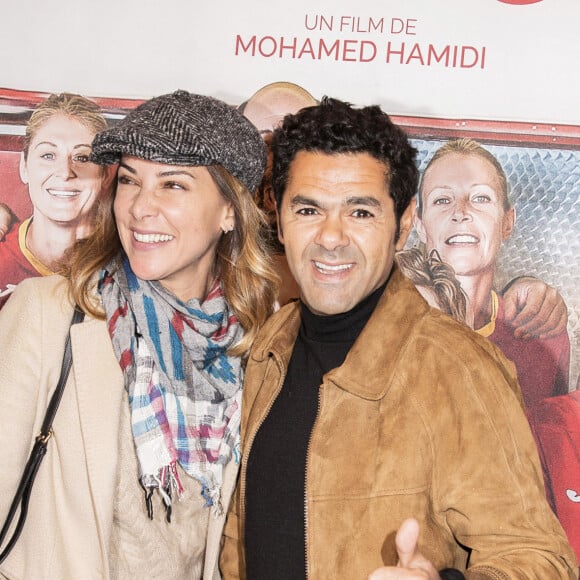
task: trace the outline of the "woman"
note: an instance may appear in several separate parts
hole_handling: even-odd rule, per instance
[[[49,275],[59,270],[64,254],[76,241],[90,233],[94,216],[94,205],[102,191],[110,185],[114,172],[111,168],[100,167],[89,161],[92,140],[96,134],[106,128],[107,124],[98,105],[88,99],[78,95],[64,93],[51,95],[34,110],[27,125],[24,146],[20,162],[20,175],[23,183],[27,185],[33,208],[32,216],[13,227],[0,244],[0,309],[5,303],[17,283],[29,277]]]
[[[435,152],[424,171],[420,187],[415,224],[420,240],[429,254],[435,248],[443,261],[451,266],[467,298],[466,323],[480,334],[490,339],[515,364],[526,407],[530,409],[544,398],[568,392],[570,353],[569,337],[565,329],[555,336],[545,337],[522,337],[507,316],[502,295],[494,290],[495,274],[502,243],[511,236],[515,223],[515,210],[509,201],[507,177],[500,164],[494,156],[478,143],[470,139],[457,139],[448,142]]]
[[[260,183],[265,163],[264,146],[257,130],[240,114],[218,100],[181,91],[144,102],[115,127],[96,136],[91,159],[99,164],[119,163],[116,193],[99,214],[93,235],[75,246],[66,276],[25,281],[0,314],[1,337],[0,386],[3,405],[0,411],[2,457],[0,513],[5,513],[58,373],[68,323],[74,301],[88,314],[85,322],[72,328],[73,370],[53,426],[54,435],[36,481],[24,534],[0,570],[9,578],[219,578],[217,563],[222,526],[237,470],[243,360],[256,333],[272,311],[277,288],[261,235],[265,223],[250,194]]]

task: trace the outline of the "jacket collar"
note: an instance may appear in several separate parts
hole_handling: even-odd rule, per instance
[[[385,290],[369,320],[349,352],[343,364],[325,375],[322,381],[333,383],[339,388],[365,399],[377,400],[383,397],[388,389],[393,375],[407,343],[415,323],[429,311],[429,307],[412,284],[395,265],[393,269]],[[272,354],[287,369],[300,324],[300,304],[296,302],[286,306],[268,322],[256,341],[251,357],[257,361],[262,361]]]

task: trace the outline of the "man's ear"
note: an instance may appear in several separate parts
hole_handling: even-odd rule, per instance
[[[278,209],[278,205],[279,204],[275,203],[275,210],[277,229],[278,238],[281,244],[284,245],[283,232],[280,217],[280,213]]]
[[[398,252],[403,249],[410,233],[413,227],[413,221],[416,205],[416,199],[414,196],[401,217],[399,224],[399,236],[395,247]]]
[[[29,181],[28,178],[27,164],[23,152],[21,152],[20,157],[19,168],[19,172],[21,180],[23,184],[27,185]]]
[[[515,224],[516,218],[516,212],[514,207],[512,207],[507,211],[505,212],[502,223],[502,240],[506,240],[512,235]]]

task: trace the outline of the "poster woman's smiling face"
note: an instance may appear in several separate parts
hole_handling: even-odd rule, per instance
[[[451,265],[458,276],[470,276],[485,272],[493,272],[502,241],[510,236],[514,226],[515,214],[513,208],[506,210],[504,206],[504,197],[498,177],[491,163],[479,156],[451,153],[442,157],[431,165],[424,178],[421,192],[422,202],[422,215],[416,218],[416,227],[421,241],[425,243],[428,252],[435,248],[443,260]]]
[[[26,159],[21,156],[20,173],[23,182],[27,184],[36,219],[43,217],[53,222],[68,225],[81,222],[90,218],[91,209],[101,190],[105,169],[88,161],[95,132],[76,119],[65,114],[58,113],[52,116],[40,126],[31,140]]]

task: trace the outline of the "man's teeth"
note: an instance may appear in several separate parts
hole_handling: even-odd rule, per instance
[[[447,242],[448,244],[461,243],[477,243],[477,238],[471,235],[457,235],[450,238],[449,238]]]
[[[352,264],[331,265],[325,264],[315,261],[314,263],[316,268],[320,271],[325,272],[336,272],[348,270],[352,267]]]
[[[139,242],[148,243],[155,243],[171,241],[175,237],[167,234],[141,234],[133,231],[134,238]]]
[[[80,193],[79,192],[75,190],[61,190],[52,189],[48,190],[50,194],[51,195],[57,197],[72,197],[76,196]]]

